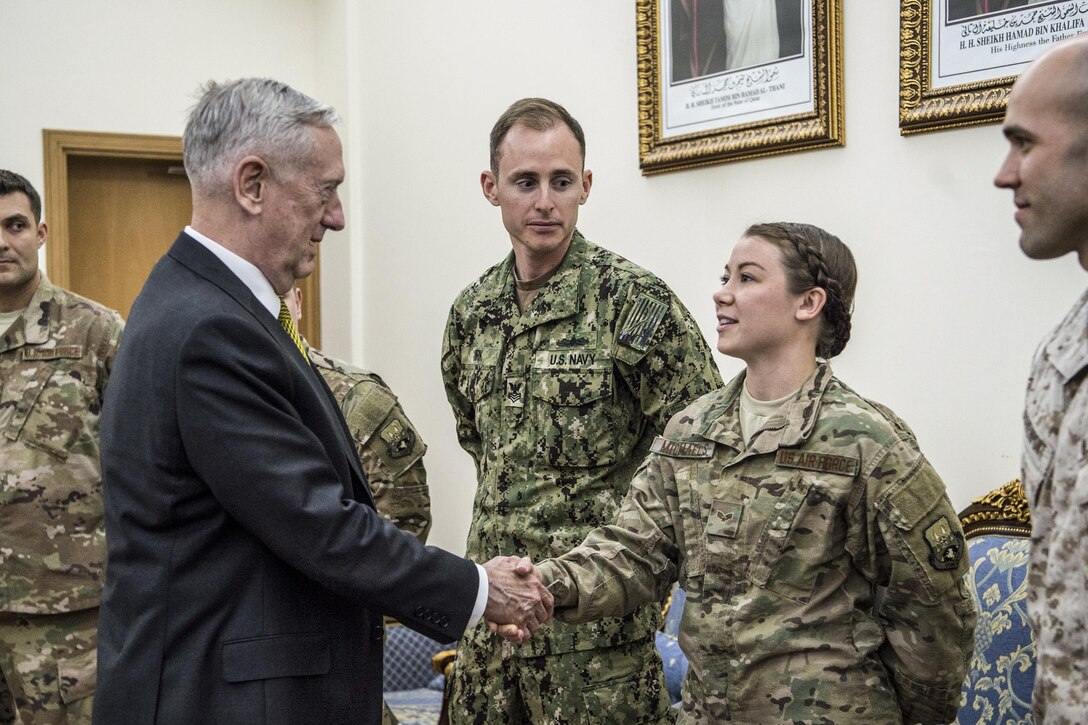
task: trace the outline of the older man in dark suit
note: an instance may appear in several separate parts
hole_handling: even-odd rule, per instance
[[[185,125],[185,165],[193,187],[193,221],[155,267],[132,310],[126,339],[117,359],[102,418],[102,456],[108,548],[107,582],[100,618],[98,693],[94,721],[103,725],[134,723],[354,724],[380,722],[383,612],[434,638],[453,640],[481,616],[521,624],[526,634],[550,617],[551,598],[535,578],[515,575],[511,559],[495,559],[482,566],[424,545],[378,516],[343,419],[329,391],[302,353],[302,344],[278,297],[313,270],[317,242],[346,223],[337,190],[345,173],[332,109],[274,80],[248,79],[227,84],[209,84]]]

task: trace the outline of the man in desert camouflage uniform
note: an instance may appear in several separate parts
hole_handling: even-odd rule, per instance
[[[1028,600],[1038,650],[1033,705],[1038,723],[1067,725],[1088,723],[1088,445],[1088,294],[1084,293],[1059,325],[1038,346],[1028,383],[1024,415],[1022,478],[1031,510],[1032,529]],[[1088,269],[1088,98],[1088,40],[1081,37],[1058,46],[1035,61],[1013,86],[1003,127],[1011,148],[995,179],[996,185],[1013,190],[1021,249],[1031,259],[1050,259],[1074,253],[1083,268]]]
[[[484,561],[499,553],[551,557],[572,548],[592,527],[611,521],[638,464],[670,416],[688,401],[722,384],[709,349],[689,313],[660,279],[632,263],[589,242],[575,228],[578,209],[588,196],[593,174],[584,168],[584,138],[580,126],[561,106],[543,99],[523,99],[502,114],[491,133],[491,167],[480,176],[485,197],[500,210],[514,250],[458,296],[450,312],[443,349],[443,375],[460,442],[475,460],[478,482],[467,556]],[[529,643],[508,644],[481,626],[463,637],[453,674],[450,716],[453,723],[585,722],[606,712],[617,722],[671,721],[660,665],[653,643],[661,612],[655,603],[622,616],[579,626],[560,624],[542,627]]]
[[[355,367],[306,344],[310,359],[333,393],[348,425],[378,511],[400,529],[415,536],[424,544],[431,527],[430,502],[423,459],[426,446],[405,414],[392,391],[377,374]],[[283,297],[297,324],[301,318],[301,289],[295,287]]]
[[[97,615],[102,586],[105,552],[98,441],[99,412],[108,375],[123,328],[118,313],[51,284],[39,270],[38,251],[48,237],[37,192],[22,176],[0,169],[0,481],[0,723],[90,723],[95,679]]]
[[[797,394],[745,444],[738,420],[743,373],[723,389],[696,401],[671,421],[634,480],[615,524],[592,531],[581,546],[558,558],[538,563],[538,572],[554,594],[556,620],[579,623],[622,613],[659,599],[676,579],[688,594],[678,637],[690,661],[678,724],[819,722],[838,725],[948,723],[955,717],[975,623],[974,605],[962,577],[968,566],[962,532],[942,482],[918,448],[912,432],[891,411],[862,398],[833,377],[824,361]],[[882,605],[873,607],[877,585],[886,588]]]

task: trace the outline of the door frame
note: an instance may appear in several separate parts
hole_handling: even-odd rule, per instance
[[[170,136],[43,129],[44,175],[45,204],[49,212],[48,217],[49,233],[46,245],[46,264],[50,281],[60,287],[67,287],[70,282],[70,236],[68,190],[68,160],[73,156],[175,161],[181,164],[184,155],[181,136]],[[304,302],[301,327],[307,331],[310,343],[319,349],[321,343],[319,277],[320,261],[318,257],[313,274],[298,283],[303,292]]]

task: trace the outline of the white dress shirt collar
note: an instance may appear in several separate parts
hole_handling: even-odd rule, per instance
[[[273,316],[278,318],[280,307],[280,298],[275,292],[271,284],[259,269],[254,265],[213,240],[202,234],[190,226],[186,226],[184,232],[212,252],[254,295],[257,299]]]

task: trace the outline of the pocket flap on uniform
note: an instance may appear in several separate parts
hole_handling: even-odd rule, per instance
[[[532,394],[536,397],[557,406],[581,406],[603,398],[610,397],[612,392],[612,378],[611,369],[598,370],[568,371],[534,370],[535,379],[532,385]]]
[[[331,666],[331,656],[327,635],[316,634],[299,634],[277,635],[228,641],[223,644],[223,677],[228,682],[240,682],[281,677],[295,677],[328,674]]]

